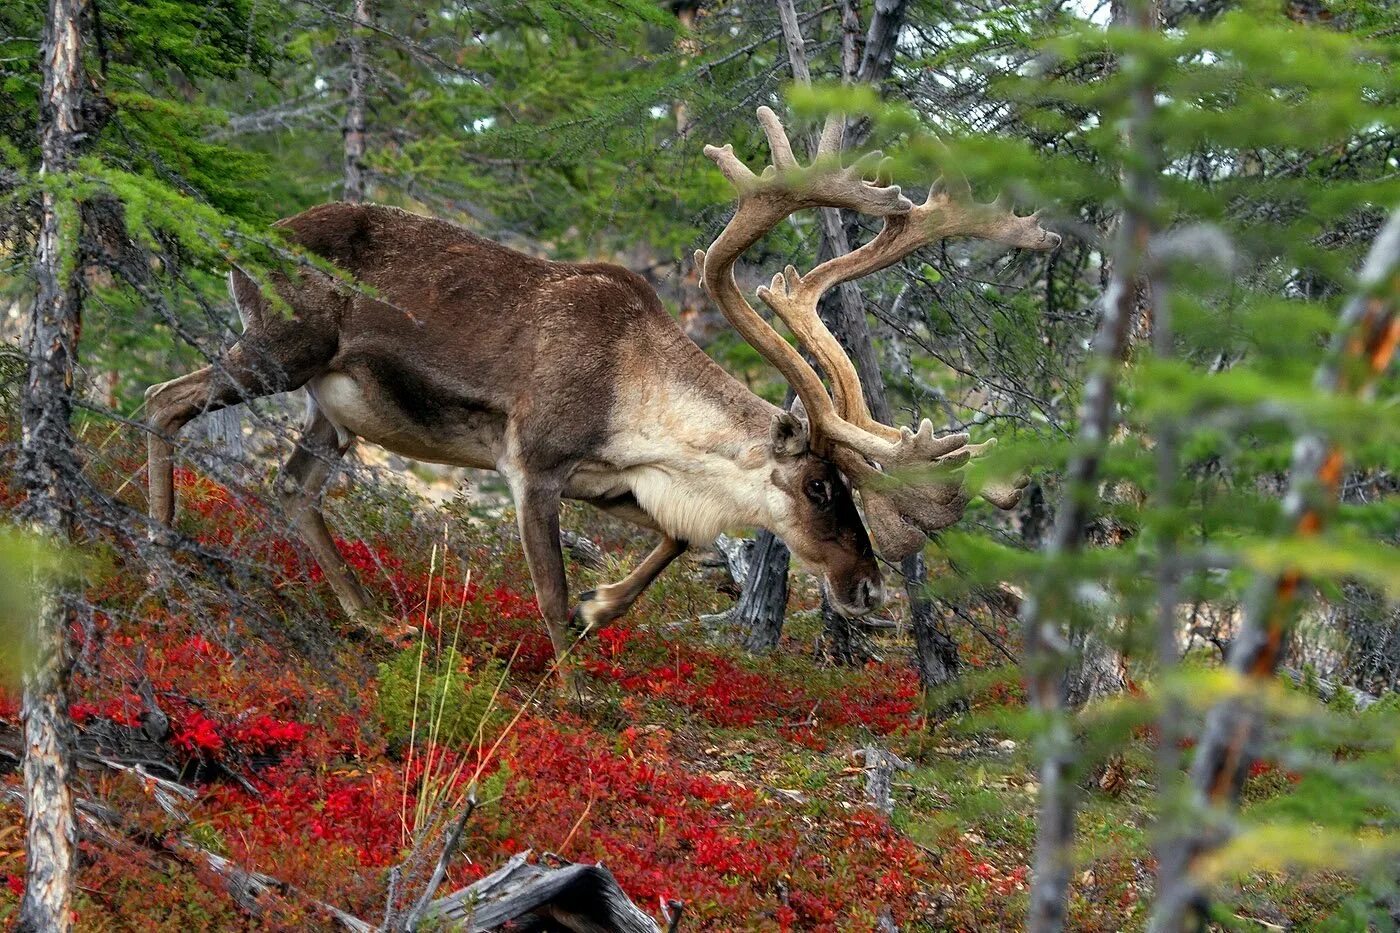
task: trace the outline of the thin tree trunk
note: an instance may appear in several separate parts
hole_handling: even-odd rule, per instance
[[[771,531],[762,530],[756,538],[747,576],[735,612],[735,620],[746,634],[744,644],[746,650],[753,653],[762,653],[773,650],[780,642],[788,596],[788,573],[790,562],[790,551]]]
[[[370,0],[355,0],[349,43],[350,70],[345,120],[343,128],[343,200],[357,204],[365,199],[367,189],[365,161],[366,149],[366,98],[369,79],[366,49],[366,34],[371,24]]]
[[[1180,740],[1186,710],[1175,688],[1181,653],[1178,637],[1181,572],[1178,560],[1182,541],[1174,518],[1166,518],[1156,530],[1156,578],[1157,600],[1155,649],[1161,706],[1156,717],[1157,745],[1155,752],[1156,790],[1159,803],[1155,851],[1160,869],[1174,859],[1177,806],[1182,789]],[[1169,414],[1157,420],[1154,429],[1156,471],[1153,509],[1163,516],[1173,516],[1179,507],[1181,425]],[[1151,338],[1154,356],[1159,362],[1175,358],[1172,306],[1167,291],[1164,271],[1159,289],[1151,279],[1147,287],[1155,289],[1146,302],[1153,311]]]
[[[855,364],[873,418],[890,424],[892,417],[858,285],[847,281],[822,297],[817,312]],[[866,57],[858,75],[847,70],[842,79],[877,82],[887,76],[893,61],[893,49],[908,5],[907,0],[883,0],[878,4],[865,44]],[[860,664],[869,657],[862,635],[855,630],[850,620],[836,612],[823,593],[823,653],[836,664]],[[810,85],[810,74],[805,55],[805,45],[792,0],[777,0],[777,7],[794,82]],[[828,208],[820,211],[821,235],[818,248],[818,262],[850,252],[850,237],[839,210]],[[856,62],[854,35],[859,31],[854,9],[848,2],[842,8],[842,69],[850,69]],[[871,49],[888,49],[888,54],[871,61]]]
[[[1202,858],[1222,845],[1229,837],[1226,814],[1238,805],[1239,794],[1253,762],[1252,746],[1257,734],[1259,711],[1248,697],[1260,694],[1276,672],[1287,645],[1288,630],[1302,599],[1306,581],[1296,569],[1257,576],[1246,600],[1243,618],[1227,659],[1232,672],[1256,687],[1246,695],[1220,701],[1208,714],[1191,775],[1196,815],[1191,831],[1178,836],[1163,854],[1158,881],[1159,894],[1150,929],[1163,933],[1183,931],[1193,913],[1203,916],[1207,905],[1194,869]],[[1394,212],[1375,242],[1361,274],[1362,291],[1348,302],[1328,356],[1314,383],[1319,391],[1369,398],[1392,360],[1400,339],[1400,211]],[[1300,437],[1295,444],[1288,492],[1285,498],[1285,521],[1296,536],[1315,536],[1321,532],[1328,509],[1336,503],[1343,473],[1343,454],[1319,432]]]
[[[947,686],[960,674],[961,660],[957,643],[938,626],[935,611],[935,604],[924,591],[927,574],[926,564],[922,554],[915,554],[905,559],[901,567],[905,580],[905,588],[910,608],[911,626],[914,635],[916,668],[922,689],[934,690]]]
[[[894,421],[858,284],[847,281],[822,297],[817,312],[854,363],[872,416],[887,425]],[[858,65],[854,37],[860,28],[853,4],[842,3],[842,43],[843,81],[878,84],[888,77],[893,65],[893,55],[909,0],[877,0]],[[828,658],[838,663],[857,666],[870,658],[864,638],[847,619],[836,612],[824,596],[823,603],[824,636]],[[818,253],[819,261],[849,253],[859,222],[854,214],[844,221],[838,209],[821,210],[821,237]],[[858,147],[865,137],[866,120],[849,132],[849,144]],[[922,587],[922,575],[915,584]]]
[[[755,653],[770,651],[778,645],[784,623],[788,593],[787,576],[791,561],[790,551],[783,542],[767,531],[762,531],[756,540],[748,576],[744,582],[735,617],[745,632],[745,649]],[[810,81],[796,13],[791,0],[778,0],[777,8],[795,79]]]
[[[69,538],[73,505],[71,492],[76,463],[75,442],[70,429],[73,382],[81,308],[79,281],[75,272],[79,211],[66,196],[46,186],[41,196],[42,213],[36,268],[38,294],[25,336],[29,357],[25,394],[22,401],[22,443],[18,471],[27,494],[22,516],[37,534],[62,543]],[[76,855],[76,823],[70,786],[72,726],[68,716],[69,653],[67,639],[70,612],[64,589],[50,578],[37,581],[38,611],[27,634],[22,713],[25,737],[24,780],[26,795],[26,885],[16,929],[27,931],[65,931],[71,928],[71,891]],[[82,82],[82,18],[85,0],[50,0],[42,56],[41,138],[42,174],[51,180],[71,167],[80,130]]]
[[[239,459],[243,453],[241,406],[230,406],[212,413],[208,413],[202,417],[205,434],[217,457]]]
[[[672,9],[678,21],[680,28],[677,45],[683,61],[687,62],[697,54],[699,47],[694,32],[700,4],[699,0],[673,0]],[[683,98],[677,98],[672,106],[677,135],[683,138],[688,135],[691,123],[687,101]]]
[[[859,71],[854,78],[859,83],[878,84],[888,78],[892,71],[898,41],[909,5],[909,0],[875,0],[874,9],[866,38]]]
[[[1151,141],[1144,133],[1155,106],[1151,85],[1144,81],[1134,92],[1134,109],[1128,144],[1138,150],[1138,157],[1124,176],[1126,205],[1119,228],[1114,269],[1093,342],[1093,370],[1086,383],[1078,414],[1077,450],[1067,466],[1063,493],[1046,553],[1051,560],[1076,552],[1081,546],[1101,464],[1114,426],[1114,397],[1121,361],[1136,314],[1151,229],[1147,211],[1154,195],[1155,171]],[[1076,790],[1068,776],[1078,758],[1065,710],[1067,665],[1075,663],[1074,650],[1100,644],[1092,632],[1070,633],[1068,645],[1058,616],[1068,609],[1069,594],[1048,577],[1022,601],[1021,615],[1027,683],[1034,707],[1048,720],[1040,765],[1037,834],[1027,924],[1031,933],[1063,930],[1072,862]],[[1135,28],[1154,29],[1157,10],[1152,0],[1141,0],[1133,7]]]

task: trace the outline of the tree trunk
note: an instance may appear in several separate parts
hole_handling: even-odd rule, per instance
[[[759,653],[773,650],[780,642],[788,596],[788,573],[790,562],[790,550],[771,532],[763,529],[757,536],[742,593],[735,610],[735,620],[746,633],[744,647],[748,652]]]
[[[216,456],[235,459],[241,458],[243,452],[241,406],[231,406],[204,415],[202,419],[205,435]]]
[[[1053,518],[1043,485],[1037,481],[1032,481],[1025,492],[1021,513],[1020,534],[1022,542],[1029,549],[1039,549],[1043,544],[1053,524]]]
[[[1079,684],[1078,692],[1088,691],[1102,667],[1099,636],[1087,624],[1066,634],[1060,621],[1073,597],[1059,578],[1044,576],[1020,604],[1026,679],[1033,706],[1049,720],[1040,761],[1036,848],[1027,922],[1030,933],[1050,933],[1064,929],[1073,856],[1072,849],[1077,802],[1075,789],[1068,777],[1078,754],[1065,710],[1067,682]],[[1155,201],[1156,149],[1145,131],[1155,106],[1154,91],[1149,82],[1141,80],[1133,90],[1133,112],[1126,143],[1138,158],[1122,175],[1127,200],[1114,250],[1114,267],[1093,341],[1094,368],[1086,383],[1077,414],[1076,450],[1066,467],[1062,496],[1046,551],[1049,557],[1059,557],[1081,549],[1103,457],[1115,422],[1114,396],[1121,363],[1138,309],[1151,225],[1147,209]],[[1115,21],[1115,28],[1151,29],[1158,19],[1154,0],[1140,0],[1133,9],[1133,22]]]
[[[699,45],[694,33],[701,0],[672,0],[671,7],[680,27],[676,45],[683,61],[687,62],[699,52]],[[675,100],[673,104],[673,115],[675,120],[677,136],[683,138],[688,135],[691,123],[687,101],[682,97]]]
[[[206,413],[198,417],[196,422],[208,441],[214,461],[223,460],[240,461],[243,454],[243,404],[234,404],[216,411]],[[225,340],[224,350],[227,351],[235,342],[231,336]]]
[[[76,264],[78,209],[65,195],[45,187],[41,197],[41,221],[36,262],[37,296],[27,329],[28,374],[21,407],[22,439],[18,471],[27,494],[22,517],[38,535],[61,542],[69,538],[73,505],[71,490],[76,467],[75,441],[70,429],[73,384],[81,306]],[[37,580],[37,612],[27,633],[22,715],[25,735],[24,781],[26,794],[26,885],[16,929],[28,931],[68,931],[71,927],[71,890],[76,854],[75,812],[70,786],[72,725],[68,717],[69,654],[67,640],[70,612],[65,593],[54,579]],[[82,17],[85,0],[50,0],[42,56],[41,139],[42,173],[51,179],[71,167],[80,130],[82,82]]]
[[[818,306],[818,313],[855,365],[872,416],[886,424],[892,420],[882,375],[867,322],[860,290],[854,283],[846,282],[824,295]],[[855,63],[854,42],[848,38],[856,28],[853,9],[845,6],[842,17],[843,79],[877,82],[887,76],[893,61],[893,50],[908,4],[907,0],[880,0],[864,45],[868,60],[872,49],[889,49],[878,61],[862,62],[859,76],[847,70]],[[871,657],[863,638],[848,619],[835,612],[823,592],[823,653],[833,662],[846,665],[863,663]],[[811,82],[798,20],[791,0],[778,0],[777,5],[793,78],[799,85]],[[820,211],[821,233],[818,249],[818,263],[850,252],[850,236],[838,209],[827,208]]]
[[[927,576],[927,568],[922,554],[915,554],[905,560],[902,565],[916,651],[916,668],[921,686],[926,690],[936,690],[949,684],[957,677],[961,669],[960,653],[956,642],[937,625],[934,602],[923,592]]]
[[[892,70],[898,41],[910,0],[875,0],[873,13],[867,34],[859,72],[854,79],[860,83],[878,84],[888,78]]]
[[[853,361],[872,416],[879,421],[891,424],[892,415],[864,310],[863,299],[859,289],[853,282],[846,282],[824,295],[818,305],[818,314]],[[869,660],[871,656],[865,637],[856,630],[851,620],[835,612],[824,590],[822,605],[824,635],[823,648],[827,660],[843,666],[857,666]],[[821,213],[822,230],[818,253],[818,263],[850,252],[849,239],[838,209],[824,209]]]
[[[343,200],[354,203],[362,202],[366,194],[365,156],[366,152],[366,97],[369,78],[366,50],[366,34],[371,24],[370,0],[355,0],[349,42],[350,69],[345,120],[343,127]]]
[[[876,658],[868,636],[857,628],[853,621],[839,614],[834,608],[824,590],[822,601],[823,634],[817,652],[819,659],[839,666],[858,667]]]

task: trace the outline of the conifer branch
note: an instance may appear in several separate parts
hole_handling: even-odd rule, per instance
[[[1274,678],[1287,646],[1289,630],[1305,595],[1307,580],[1298,569],[1257,575],[1246,601],[1243,619],[1229,652],[1228,669],[1241,681],[1241,693],[1227,697],[1209,711],[1191,774],[1194,796],[1194,831],[1184,835],[1164,857],[1151,929],[1159,933],[1174,933],[1186,929],[1192,915],[1205,916],[1208,905],[1200,872],[1204,858],[1224,845],[1233,834],[1229,821],[1252,763],[1261,714],[1257,698]],[[1317,391],[1369,398],[1391,363],[1400,340],[1400,210],[1396,210],[1377,238],[1360,275],[1360,289],[1346,304],[1329,352],[1314,381]],[[1318,430],[1299,437],[1295,443],[1283,521],[1290,534],[1306,539],[1320,534],[1337,499],[1343,475],[1344,452]]]

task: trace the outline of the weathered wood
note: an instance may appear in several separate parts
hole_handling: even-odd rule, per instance
[[[733,538],[722,533],[715,540],[714,547],[731,579],[736,585],[742,587],[747,579],[756,546],[754,539],[746,538]]]
[[[463,830],[477,807],[476,787],[473,783],[468,792],[464,807],[447,834],[433,872],[428,882],[404,924],[405,928],[410,931],[416,929],[429,908],[439,887],[446,876],[447,867],[460,842]]]
[[[868,800],[873,807],[883,813],[888,814],[893,811],[892,787],[895,770],[910,770],[910,763],[896,755],[873,744],[869,744],[861,752],[866,778],[866,791]]]
[[[744,648],[750,653],[763,653],[775,649],[780,643],[788,595],[788,573],[791,554],[781,540],[765,529],[757,535],[743,590],[734,611],[734,619],[745,634]]]
[[[24,333],[28,365],[21,406],[22,438],[17,471],[26,494],[21,517],[35,535],[60,543],[69,540],[72,511],[72,478],[76,472],[76,446],[70,427],[82,300],[76,261],[78,209],[56,177],[72,169],[82,134],[83,56],[82,19],[86,0],[49,0],[41,55],[43,82],[40,98],[41,212],[35,269],[38,293]],[[70,671],[68,632],[71,611],[61,582],[36,570],[37,611],[27,629],[23,692],[26,882],[15,930],[63,933],[72,928],[71,893],[76,861],[77,830],[71,788],[70,728],[67,691]]]
[[[560,538],[561,544],[575,563],[593,570],[603,570],[607,568],[607,561],[605,553],[598,545],[586,536],[565,530],[560,532]]]
[[[473,884],[433,903],[424,914],[425,922],[439,922],[475,933],[497,929],[510,922],[515,929],[532,930],[561,928],[578,933],[662,933],[657,923],[628,898],[609,871],[601,865],[572,864],[554,869],[527,862],[530,849],[514,855],[504,866]]]

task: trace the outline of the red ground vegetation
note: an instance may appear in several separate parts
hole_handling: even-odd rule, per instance
[[[861,734],[898,734],[919,726],[917,682],[904,664],[812,677],[810,667],[760,663],[641,621],[607,627],[587,647],[585,666],[612,701],[603,715],[559,713],[535,692],[552,658],[517,554],[481,550],[450,566],[471,567],[471,575],[427,565],[420,541],[386,538],[341,541],[342,551],[398,619],[419,627],[434,646],[450,636],[469,657],[509,660],[509,678],[498,703],[511,722],[495,749],[389,749],[375,718],[377,684],[366,656],[388,650],[337,639],[331,658],[308,659],[250,629],[245,618],[207,606],[185,612],[146,593],[140,566],[119,567],[94,584],[89,595],[100,610],[78,639],[83,661],[75,681],[72,715],[83,728],[103,719],[132,727],[142,722],[146,686],[170,721],[169,740],[199,793],[183,826],[161,819],[144,789],[122,774],[88,777],[83,793],[121,802],[154,834],[178,833],[363,917],[380,915],[389,872],[413,843],[413,815],[423,786],[463,788],[473,775],[501,792],[475,814],[448,884],[466,884],[524,847],[607,864],[638,903],[650,909],[663,897],[686,901],[687,929],[869,929],[882,909],[903,922],[924,914],[931,890],[983,878],[1004,889],[1009,879],[988,865],[934,860],[874,812],[850,805],[802,807],[754,781],[706,773],[694,764],[694,746],[703,730],[763,730],[763,740],[798,748],[852,745]],[[178,864],[85,842],[80,913],[93,928],[221,929],[250,923],[209,879]],[[184,470],[178,476],[187,530],[197,542],[262,566],[269,589],[300,606],[329,604],[319,571],[291,539],[266,531],[274,522],[264,510],[209,479]],[[20,846],[0,844],[0,918],[13,907],[22,873]],[[263,926],[314,926],[314,916],[289,909],[264,916]],[[13,724],[18,712],[12,695],[0,694],[0,715]],[[0,835],[13,841],[20,814],[9,808]]]

